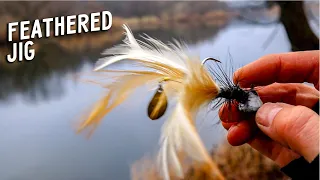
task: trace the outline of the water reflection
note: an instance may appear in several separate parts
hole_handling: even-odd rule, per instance
[[[85,61],[92,62],[97,58],[96,53],[90,54],[88,58],[84,58],[82,54],[73,53],[69,53],[60,48],[53,44],[45,45],[36,51],[36,55],[34,60],[29,62],[14,62],[20,64],[7,64],[7,66],[1,66],[0,73],[0,87],[1,85],[0,94],[0,100],[7,100],[13,95],[18,94],[22,94],[24,98],[28,99],[32,101],[43,99],[48,99],[54,97],[61,96],[64,88],[62,86],[63,82],[61,82],[64,77],[66,73],[75,72],[79,71]],[[13,69],[9,66],[17,66],[13,68]]]
[[[36,55],[34,60],[29,62],[15,62],[15,64],[6,64],[0,67],[0,101],[7,100],[14,94],[22,94],[23,97],[30,101],[35,101],[61,97],[64,91],[63,80],[67,74],[78,72],[82,68],[84,64],[88,64],[92,65],[100,56],[100,54],[104,49],[112,46],[120,41],[122,37],[122,30],[121,33],[113,31],[113,33],[108,32],[96,37],[89,38],[87,37],[83,38],[76,36],[69,36],[40,41],[36,50]],[[213,29],[209,28],[205,28],[201,29],[196,29],[174,30],[167,31],[163,30],[152,31],[134,32],[137,36],[141,34],[146,33],[151,36],[156,37],[161,40],[167,42],[173,38],[186,40],[190,44],[194,44],[200,42],[213,36],[217,33],[218,28]],[[92,45],[87,45],[89,44],[88,40],[93,41]],[[105,37],[105,40],[101,40],[101,37]],[[13,70],[11,66],[16,66]]]
[[[154,93],[141,88],[122,105],[118,107],[107,116],[92,138],[88,141],[82,136],[76,135],[72,128],[78,117],[100,97],[102,90],[96,86],[85,84],[76,84],[66,76],[74,72],[86,72],[91,71],[92,66],[105,46],[86,53],[67,51],[53,43],[42,45],[37,53],[37,59],[12,69],[1,67],[0,73],[1,100],[11,97],[9,102],[1,101],[0,106],[0,157],[0,179],[9,180],[78,180],[91,179],[95,180],[118,179],[122,180],[129,179],[129,167],[132,162],[141,158],[145,152],[152,152],[157,145],[161,125],[166,117],[158,121],[151,121],[147,118],[146,111],[147,102]],[[289,51],[290,47],[283,29],[278,34],[267,49],[262,49],[262,39],[272,31],[273,26],[263,26],[234,23],[220,30],[200,30],[190,29],[190,31],[148,32],[149,35],[154,36],[162,40],[166,41],[172,38],[184,38],[191,43],[189,49],[200,54],[201,58],[212,56],[226,61],[229,49],[236,64],[246,64],[265,54]],[[208,148],[217,143],[224,135],[225,131],[219,126],[212,126],[215,121],[216,113],[214,112],[208,115],[201,130],[201,134],[205,141]],[[22,99],[27,97],[38,104],[31,104]],[[190,37],[198,37],[198,41]]]

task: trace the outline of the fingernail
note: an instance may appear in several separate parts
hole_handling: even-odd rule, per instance
[[[272,123],[272,122],[277,114],[282,108],[282,107],[276,104],[272,103],[265,103],[258,111],[256,117],[256,122],[260,125],[267,127],[269,127]]]

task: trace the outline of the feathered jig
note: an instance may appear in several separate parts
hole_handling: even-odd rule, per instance
[[[213,179],[223,179],[222,175],[215,164],[211,159],[202,142],[197,132],[195,125],[196,116],[200,109],[207,106],[211,102],[218,97],[226,98],[234,98],[232,94],[228,94],[228,91],[214,81],[199,59],[188,56],[184,50],[186,46],[178,42],[165,44],[146,35],[143,38],[145,42],[135,39],[130,29],[125,24],[124,26],[126,37],[123,44],[119,45],[107,50],[103,53],[106,57],[98,61],[94,70],[107,73],[115,73],[114,81],[104,86],[108,91],[107,95],[96,105],[89,116],[80,126],[79,132],[89,127],[96,127],[104,116],[117,106],[127,99],[134,89],[150,82],[159,83],[160,88],[149,105],[148,114],[151,119],[158,119],[165,112],[168,101],[176,100],[174,110],[162,127],[160,143],[160,150],[157,159],[159,171],[163,178],[167,180],[172,177],[183,178],[186,169],[184,160],[188,159],[193,162],[202,164],[211,169]],[[150,70],[102,70],[110,65],[124,60],[134,62],[143,67]],[[247,102],[250,102],[249,93],[239,88],[239,93],[244,92],[248,95]],[[249,103],[243,102],[244,106]],[[180,155],[183,154],[183,159]]]

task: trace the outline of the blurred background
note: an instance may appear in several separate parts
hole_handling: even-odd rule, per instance
[[[319,1],[294,1],[290,2],[280,1],[171,1],[113,1],[79,1],[65,2],[35,1],[11,2],[0,2],[0,180],[126,180],[130,178],[130,165],[145,154],[156,150],[161,126],[166,116],[157,121],[149,121],[146,112],[147,105],[154,92],[141,88],[130,98],[107,116],[90,139],[75,133],[75,127],[80,119],[102,95],[103,90],[97,86],[74,81],[73,74],[90,72],[103,50],[121,42],[123,38],[122,24],[126,22],[136,35],[144,33],[166,42],[174,38],[185,41],[191,50],[202,58],[210,56],[226,62],[233,58],[232,68],[236,69],[253,61],[266,54],[305,50],[319,50]],[[104,10],[110,11],[113,16],[113,25],[109,31],[66,36],[35,39],[36,55],[34,61],[7,63],[5,57],[11,50],[12,44],[7,42],[7,23],[16,21],[40,19],[50,17],[98,12]],[[226,131],[222,129],[216,112],[210,112],[201,123],[200,133],[210,151],[214,151],[215,147],[224,143]],[[227,167],[229,162],[222,159],[232,156],[244,156],[229,150],[219,157],[220,167]],[[244,176],[240,179],[252,179],[257,176]],[[255,159],[262,164],[262,157]],[[16,35],[13,41],[19,41]],[[256,166],[249,163],[248,167]]]

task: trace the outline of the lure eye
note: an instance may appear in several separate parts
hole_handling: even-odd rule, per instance
[[[151,100],[148,107],[148,115],[151,120],[156,120],[163,116],[167,108],[167,97],[160,83],[159,86],[159,87]]]

